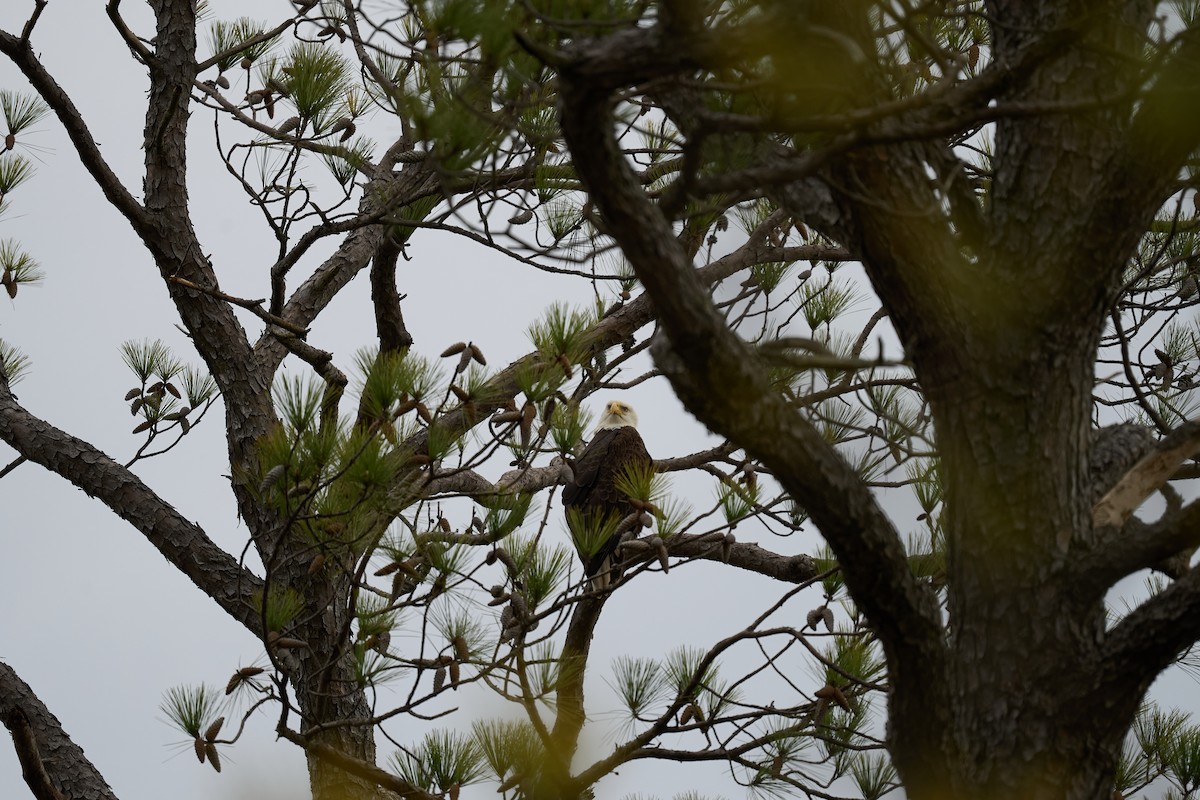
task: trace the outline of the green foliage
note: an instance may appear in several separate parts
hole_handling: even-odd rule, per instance
[[[209,29],[209,46],[214,56],[220,56],[217,61],[219,71],[224,72],[243,61],[255,62],[269,51],[278,39],[277,36],[270,39],[247,46],[243,45],[266,32],[266,24],[247,17],[242,17],[231,21],[216,20]]]
[[[1196,351],[1196,342],[1194,336],[1195,327],[1181,324],[1180,321],[1172,321],[1163,332],[1163,336],[1158,339],[1159,347],[1170,357],[1171,363],[1179,363],[1194,358]],[[1194,325],[1200,320],[1192,320]]]
[[[15,384],[28,374],[31,364],[29,358],[17,348],[0,338],[0,366],[4,371],[10,386]]]
[[[793,267],[793,263],[775,262],[754,265],[751,270],[752,277],[765,292],[772,292],[778,287]]]
[[[384,440],[370,432],[355,428],[343,438],[334,460],[335,466],[332,471],[339,477],[331,487],[329,502],[327,513],[337,513],[368,496],[372,490],[385,491],[391,484],[400,468],[401,457],[397,451],[387,446]]]
[[[818,428],[827,442],[837,445],[857,435],[863,427],[864,413],[861,407],[847,404],[838,397],[819,402],[813,409],[818,418]]]
[[[457,379],[458,385],[465,390],[473,402],[502,402],[507,399],[502,392],[498,392],[491,380],[491,376],[485,367],[473,362],[464,373],[460,373]]]
[[[393,758],[397,772],[409,782],[426,790],[440,794],[448,793],[452,786],[464,786],[478,781],[484,775],[484,753],[475,740],[467,735],[445,730],[437,730],[427,734],[416,747],[396,752]]]
[[[748,234],[765,222],[774,210],[773,204],[766,198],[759,198],[755,200],[738,204],[732,210],[736,221],[742,232]]]
[[[462,571],[469,556],[468,549],[463,545],[458,544],[448,545],[438,539],[438,535],[423,535],[415,538],[415,552],[427,561],[431,567],[448,577]]]
[[[15,135],[35,125],[49,113],[49,106],[40,98],[34,95],[28,95],[8,90],[0,90],[0,114],[4,118],[8,133]]]
[[[406,352],[389,352],[380,354],[375,346],[360,350],[356,355],[356,367],[363,377],[358,387],[364,412],[373,418],[381,419],[390,415],[400,403],[412,399],[420,401],[429,397],[441,379],[441,373],[436,364],[420,356]]]
[[[906,467],[909,483],[922,511],[917,519],[925,524],[920,532],[910,537],[906,544],[910,566],[915,576],[936,579],[945,574],[945,540],[940,521],[942,513],[939,509],[943,496],[939,459],[931,458],[918,462],[910,462]]]
[[[560,365],[531,359],[526,359],[518,363],[513,378],[514,382],[521,392],[532,402],[540,402],[552,397],[565,380],[566,376]]]
[[[1177,740],[1188,723],[1188,715],[1176,709],[1166,712],[1150,704],[1137,715],[1131,732],[1134,740],[1144,758],[1149,759],[1167,751],[1173,742]]]
[[[1147,773],[1149,768],[1148,763],[1139,757],[1137,753],[1133,752],[1127,742],[1120,755],[1116,768],[1114,779],[1114,789],[1124,794],[1132,788],[1143,781],[1143,776],[1148,777]]]
[[[260,607],[259,611],[262,616],[266,630],[281,632],[285,630],[290,624],[304,609],[306,604],[303,595],[291,588],[273,585],[267,590],[265,608],[263,604],[263,594],[256,594],[255,601]]]
[[[152,376],[163,381],[170,381],[182,368],[181,364],[170,351],[166,344],[160,340],[135,342],[131,340],[122,344],[121,350],[124,363],[137,377],[142,384],[147,384]]]
[[[332,424],[319,424],[324,390],[317,380],[285,375],[274,386],[276,406],[283,424],[259,441],[258,473],[245,479],[260,495],[283,513],[292,514],[303,504],[330,519],[326,521],[307,519],[298,522],[298,529],[313,542],[339,541],[356,548],[371,541],[375,531],[369,512],[385,501],[385,494],[409,454],[389,445],[372,431],[352,430],[334,419]],[[351,508],[360,512],[341,519]]]
[[[379,102],[408,118],[417,135],[436,155],[440,165],[451,171],[465,169],[488,157],[495,145],[507,136],[515,107],[529,103],[526,92],[531,74],[542,69],[530,55],[516,47],[512,32],[520,19],[510,3],[477,3],[460,0],[442,0],[436,3],[413,4],[413,14],[404,26],[411,41],[424,39],[428,47],[413,51],[411,58],[385,57],[383,70],[400,90],[384,96],[373,87],[372,91]],[[496,96],[497,80],[501,87],[501,97]]]
[[[428,5],[430,16],[426,24],[428,28],[436,30],[441,38],[453,40],[459,39],[476,43],[480,50],[481,59],[486,63],[495,64],[509,55],[515,46],[513,32],[518,20],[511,3],[503,2],[479,3],[472,0],[438,0]]]
[[[592,420],[592,414],[577,403],[557,404],[550,418],[550,431],[556,450],[565,454],[571,453],[582,444],[586,431],[590,428]]]
[[[829,325],[851,307],[857,298],[853,285],[830,278],[826,283],[819,285],[814,281],[804,283],[801,289],[800,300],[803,316],[810,329],[815,331],[818,327]]]
[[[374,56],[376,63],[385,79],[393,86],[401,87],[407,84],[414,65],[410,59],[381,49]],[[375,106],[389,113],[401,113],[404,107],[394,94],[386,90],[388,86],[378,84],[372,80],[368,80],[364,87],[368,98]]]
[[[568,661],[560,661],[557,655],[557,650],[552,642],[544,641],[529,648],[525,663],[525,670],[532,696],[539,699],[549,707],[553,707],[557,689],[561,681],[576,675],[581,665]]]
[[[438,70],[429,69],[426,62],[413,81],[419,94],[405,95],[404,112],[411,117],[419,136],[438,156],[439,161],[447,170],[463,170],[477,163],[502,136],[503,129],[493,121],[489,115],[463,101],[462,97],[468,88],[462,78],[450,75],[440,75]],[[435,89],[428,88],[431,81],[439,86]]]
[[[334,177],[343,188],[348,190],[356,177],[363,170],[373,162],[376,145],[374,141],[368,138],[359,136],[352,139],[332,152],[322,154],[322,159]]]
[[[944,572],[946,566],[944,549],[931,542],[929,536],[912,536],[906,543],[906,550],[909,554],[908,559],[909,568],[915,576],[923,578],[932,578]]]
[[[718,499],[725,521],[732,526],[751,515],[756,507],[759,489],[758,484],[748,485],[736,485],[729,483],[721,483],[718,488]]]
[[[1170,0],[1169,4],[1172,11],[1178,16],[1180,21],[1186,28],[1191,29],[1195,28],[1200,20],[1200,3],[1195,0]]]
[[[597,319],[592,311],[572,309],[562,304],[555,303],[548,310],[542,320],[532,325],[529,330],[529,336],[539,353],[548,361],[557,361],[561,356],[571,364],[578,364],[585,360],[588,355],[588,343],[586,335]]]
[[[861,753],[850,760],[850,775],[864,800],[876,800],[897,786],[897,772],[885,753],[872,752],[874,753]]]
[[[529,721],[500,720],[476,721],[472,726],[474,737],[486,762],[498,780],[504,780],[512,773],[528,776],[534,775],[539,770],[544,754],[542,742]]]
[[[538,605],[556,591],[564,579],[573,560],[573,556],[566,548],[559,545],[550,545],[535,539],[527,541],[517,537],[512,537],[506,546],[518,568],[518,573],[523,584],[526,598],[533,607]]]
[[[365,641],[357,642],[353,650],[354,659],[354,679],[358,686],[379,687],[398,675],[397,670],[390,660],[373,648]]]
[[[557,147],[561,137],[561,133],[559,129],[557,115],[552,108],[538,105],[531,105],[522,111],[516,123],[516,129],[527,141],[536,146],[545,147]],[[543,188],[539,184],[539,191]]]
[[[35,171],[31,161],[20,154],[10,153],[0,158],[0,202],[8,194],[32,177]]]
[[[831,707],[822,723],[820,743],[826,759],[832,759],[834,772],[838,775],[844,774],[851,766],[860,746],[868,742],[858,733],[863,730],[870,709],[867,703],[860,702],[853,705],[849,712],[837,707]]]
[[[543,164],[538,165],[535,170],[535,185],[538,203],[543,204],[549,203],[564,192],[571,191],[576,191],[581,187],[572,167],[565,164]],[[579,208],[574,210],[574,219],[577,224],[580,218]]]
[[[322,386],[318,381],[310,377],[303,377],[295,375],[283,375],[273,386],[273,397],[284,424],[291,434],[310,431],[314,428],[321,408]]]
[[[373,636],[379,636],[391,633],[398,624],[400,612],[384,599],[369,595],[359,595],[356,613],[358,636],[359,640],[366,640]]]
[[[540,209],[543,222],[552,237],[557,241],[562,241],[568,239],[569,235],[578,229],[581,223],[581,218],[578,206],[570,200],[551,200],[543,204]]]
[[[427,427],[426,448],[431,459],[438,460],[447,458],[462,445],[462,437],[460,433],[449,427],[436,421]]]
[[[398,526],[391,526],[379,543],[378,548],[374,554],[383,557],[392,562],[403,562],[412,555],[417,553],[418,548],[410,533],[406,530]]]
[[[199,738],[215,719],[222,698],[216,689],[203,685],[195,686],[178,686],[167,689],[160,707],[168,722],[193,738]]]
[[[216,383],[210,375],[203,371],[191,366],[187,366],[183,369],[181,381],[184,398],[193,409],[206,403],[216,395],[217,390]]]
[[[859,635],[840,635],[834,637],[824,652],[825,659],[836,667],[822,667],[824,681],[830,685],[844,689],[854,685],[844,675],[849,675],[864,683],[870,683],[881,679],[885,673],[885,662],[874,639]]]
[[[889,458],[882,458],[879,453],[866,450],[859,452],[853,463],[854,470],[863,481],[869,482],[879,479],[888,472],[894,465],[892,460],[896,457],[891,453],[896,452],[903,458],[903,450],[889,447]],[[848,452],[847,456],[852,455]]]
[[[783,779],[796,768],[804,752],[810,745],[810,739],[798,735],[798,729],[785,721],[780,720],[768,726],[768,743],[763,747],[761,755],[762,763],[750,779],[749,784],[754,794],[773,794],[786,797],[791,785]]]
[[[519,528],[533,507],[533,495],[528,493],[517,493],[494,496],[488,500],[489,505],[484,521],[484,527],[492,542],[500,541]]]
[[[454,609],[448,608],[433,616],[434,626],[445,640],[456,657],[461,659],[461,654],[457,653],[453,645],[456,639],[460,639],[466,646],[467,653],[470,658],[482,657],[488,637],[489,627],[470,607]]]
[[[667,117],[651,121],[641,129],[644,137],[645,147],[650,151],[649,156],[651,163],[657,162],[667,154],[680,152],[682,145],[682,140],[675,125]]]
[[[1125,743],[1117,769],[1115,780],[1116,787],[1123,792],[1131,792],[1148,786],[1163,777],[1172,786],[1160,795],[1164,797],[1192,797],[1200,786],[1200,727],[1192,723],[1190,716],[1178,710],[1164,712],[1153,704],[1148,704],[1140,709]]]
[[[615,478],[614,485],[617,491],[630,498],[648,503],[657,501],[667,489],[668,481],[667,476],[657,473],[652,464],[632,463],[625,466]]]
[[[819,573],[826,573],[822,579],[822,587],[826,598],[836,597],[839,591],[844,588],[844,581],[836,559],[832,551],[827,544],[822,544],[814,555],[814,565]]]
[[[215,383],[204,373],[192,367],[184,367],[160,340],[150,341],[146,340],[141,342],[126,341],[122,346],[122,358],[137,378],[137,383],[126,396],[132,414],[144,418],[134,429],[135,434],[148,430],[150,439],[165,430],[178,428],[180,435],[188,433],[193,420],[188,420],[188,415],[210,403],[216,392]]]
[[[664,699],[666,687],[664,680],[663,669],[654,659],[619,656],[613,661],[613,678],[610,684],[620,697],[623,705],[633,719],[642,718],[650,708]]]
[[[883,437],[889,441],[908,441],[923,428],[918,408],[911,402],[913,395],[909,389],[894,385],[868,387],[866,391],[866,406],[879,418],[883,425]]]
[[[1178,784],[1185,796],[1191,796],[1200,786],[1200,727],[1193,725],[1187,725],[1179,731],[1178,735],[1166,751],[1166,766],[1169,773]]]
[[[939,459],[932,458],[920,463],[911,463],[907,465],[906,470],[914,493],[923,512],[928,515],[932,515],[944,498]]]
[[[319,18],[327,22],[332,26],[340,26],[346,24],[347,18],[344,3],[340,0],[320,0],[319,5]]]
[[[302,119],[312,120],[318,131],[322,130],[328,122],[340,116],[350,84],[351,70],[344,56],[330,45],[312,42],[299,42],[293,46],[281,70],[286,76],[286,84],[290,99]]]
[[[693,514],[693,510],[690,504],[678,498],[669,498],[657,501],[656,526],[659,535],[664,538],[669,538],[681,533]]]
[[[578,507],[567,507],[565,514],[572,541],[579,552],[589,558],[597,555],[616,534],[622,520],[620,513],[599,514],[582,512]]]
[[[696,699],[704,689],[712,684],[717,675],[716,663],[707,664],[701,674],[700,669],[706,653],[704,649],[683,646],[675,649],[667,654],[662,665],[662,669],[675,696],[687,701]]]

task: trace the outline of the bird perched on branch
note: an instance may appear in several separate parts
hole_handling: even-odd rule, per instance
[[[636,427],[637,415],[629,405],[619,400],[608,403],[591,440],[577,458],[573,468],[574,476],[563,491],[568,526],[593,590],[604,590],[614,579],[614,554],[625,532],[639,530],[642,510],[633,504],[629,493],[630,485],[652,475],[652,460]]]

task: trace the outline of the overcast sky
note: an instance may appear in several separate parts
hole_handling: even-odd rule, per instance
[[[273,720],[265,714],[252,723],[246,740],[227,750],[224,775],[196,763],[189,743],[160,717],[163,690],[179,684],[222,683],[238,666],[263,662],[261,643],[233,622],[123,521],[56,476],[28,463],[0,482],[0,656],[32,686],[122,798],[295,798],[308,794],[303,758],[293,745],[273,741]],[[13,194],[8,212],[0,218],[0,239],[14,238],[40,262],[47,276],[42,287],[23,287],[15,302],[0,301],[0,337],[22,349],[32,360],[32,372],[15,390],[28,410],[124,461],[139,445],[124,396],[134,381],[121,362],[122,341],[163,338],[185,360],[197,364],[154,266],[122,218],[110,210],[52,117],[21,138],[22,152],[36,159],[38,176]],[[483,346],[491,365],[502,366],[530,349],[525,329],[554,300],[589,303],[588,287],[580,281],[546,275],[448,235],[418,234],[398,276],[406,317],[420,351],[433,357],[452,341],[472,339]],[[133,192],[140,194],[141,138],[146,79],[112,31],[100,2],[50,2],[33,38],[46,64],[79,106],[106,158]],[[779,585],[710,565],[693,565],[670,575],[649,575],[611,601],[596,638],[602,666],[616,654],[661,655],[667,644],[707,644],[740,629],[779,594]],[[212,150],[210,114],[198,110],[191,119],[194,143],[190,177],[194,220],[226,291],[248,297],[264,297],[273,241]],[[221,412],[217,409],[173,453],[137,466],[138,474],[231,553],[246,544],[228,489]],[[643,434],[654,457],[676,456],[701,449],[713,441],[658,381],[625,393],[640,413]],[[347,289],[313,327],[309,342],[333,353],[344,370],[374,334],[364,275]],[[635,792],[660,794],[721,786],[643,764],[603,783],[604,798]],[[0,744],[0,798],[28,796],[10,745]],[[247,12],[280,20],[290,7],[284,2],[242,3],[211,2],[216,16]],[[0,5],[0,27],[18,29],[33,3],[8,0]],[[714,499],[705,481],[680,481],[698,507]],[[0,88],[25,90],[24,81],[7,62],[0,62]],[[128,2],[121,8],[142,31],[149,31],[145,9]],[[784,553],[812,551],[812,539],[773,543]],[[0,445],[0,467],[12,459],[11,451]],[[248,316],[243,323],[257,336],[258,322]]]

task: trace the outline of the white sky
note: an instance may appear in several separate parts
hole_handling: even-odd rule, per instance
[[[261,646],[158,555],[139,533],[58,477],[28,463],[0,482],[0,542],[0,656],[28,681],[122,798],[293,798],[307,795],[307,773],[297,748],[274,740],[270,715],[257,717],[246,740],[225,750],[222,776],[195,762],[190,746],[170,747],[184,738],[160,719],[162,691],[178,684],[221,684],[239,666],[261,661]],[[15,390],[28,410],[124,461],[139,444],[123,395],[134,382],[120,360],[120,342],[161,337],[185,360],[198,363],[175,326],[176,317],[156,270],[123,219],[107,206],[52,117],[20,140],[37,162],[37,177],[11,195],[11,209],[0,220],[0,238],[15,238],[39,260],[47,276],[42,287],[23,287],[15,302],[0,301],[0,335],[32,359],[32,372]],[[420,351],[432,357],[454,340],[473,340],[482,345],[493,369],[529,351],[525,328],[553,301],[588,302],[587,287],[577,280],[547,276],[452,237],[424,233],[416,235],[398,275],[406,318]],[[136,194],[140,189],[144,72],[125,52],[98,3],[56,2],[48,6],[33,40],[45,63],[81,108],[108,161]],[[739,630],[780,594],[781,586],[710,565],[694,565],[667,575],[648,575],[612,600],[596,637],[601,666],[618,654],[661,655],[666,644],[704,644]],[[194,113],[190,182],[196,226],[227,292],[263,298],[272,240],[209,146],[210,114]],[[137,466],[137,473],[227,550],[238,553],[246,542],[228,491],[221,413],[216,409],[176,451]],[[638,410],[649,448],[656,457],[680,455],[706,447],[707,436],[659,382],[626,394]],[[314,326],[309,342],[333,353],[347,371],[355,351],[372,340],[373,322],[364,275],[348,288]],[[665,796],[688,788],[740,797],[741,791],[692,769],[633,766],[601,785],[604,798],[637,792]],[[0,742],[0,798],[28,796],[11,747]],[[255,13],[281,19],[289,4],[212,2],[216,16]],[[17,29],[33,3],[9,0],[0,6],[0,27]],[[25,90],[24,81],[7,62],[0,62],[0,88]],[[692,504],[702,506],[714,497],[706,481],[676,481],[696,492]],[[121,9],[145,32],[147,15],[141,5],[127,2]],[[781,552],[811,552],[810,540],[775,542]],[[391,728],[414,742],[422,729]],[[593,698],[602,692],[602,671],[590,685]],[[809,681],[809,670],[794,658],[797,677]],[[247,315],[243,322],[256,335],[260,325]],[[0,446],[0,467],[12,454]],[[475,794],[495,796],[490,785]],[[391,749],[382,743],[381,764]]]

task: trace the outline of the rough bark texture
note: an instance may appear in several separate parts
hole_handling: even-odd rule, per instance
[[[116,796],[101,775],[63,729],[59,721],[36,696],[31,688],[6,664],[0,662],[0,718],[13,736],[25,779],[34,797],[40,800],[116,800]]]
[[[561,121],[582,178],[658,309],[663,333],[654,356],[689,409],[714,429],[747,446],[809,511],[838,556],[852,594],[871,620],[886,650],[892,684],[889,741],[909,797],[1108,798],[1118,750],[1149,680],[1192,635],[1158,628],[1138,638],[1155,653],[1154,665],[1133,663],[1128,620],[1106,635],[1102,597],[1073,566],[1094,541],[1087,463],[1094,362],[1103,322],[1137,240],[1167,193],[1176,168],[1198,141],[1194,123],[1182,131],[1179,116],[1163,121],[1164,134],[1152,137],[1144,118],[1157,113],[1153,100],[1138,114],[1117,100],[1095,111],[1002,118],[998,125],[990,208],[969,226],[947,214],[926,166],[945,158],[920,141],[849,149],[802,183],[778,190],[799,218],[829,231],[861,259],[910,357],[933,414],[947,481],[949,627],[944,629],[931,596],[908,577],[897,534],[839,457],[767,387],[764,368],[724,325],[670,233],[669,223],[637,186],[617,147],[609,108],[614,90],[708,63],[705,40],[665,20],[658,27],[576,44],[564,59]],[[992,4],[996,70],[1023,64],[997,95],[1004,101],[1070,106],[1133,85],[1118,52],[1136,53],[1150,5]],[[1178,618],[1197,581],[1194,571],[1133,616]],[[1069,28],[1082,46],[1026,59],[1041,39]],[[860,33],[848,3],[845,17],[830,22],[852,39]],[[1129,148],[1132,133],[1158,140]],[[1158,169],[1145,170],[1147,152],[1154,152]],[[1128,170],[1130,157],[1143,169],[1136,177]],[[868,75],[857,92],[871,94]],[[1119,641],[1124,661],[1110,655]],[[1121,576],[1142,565],[1125,563]]]

